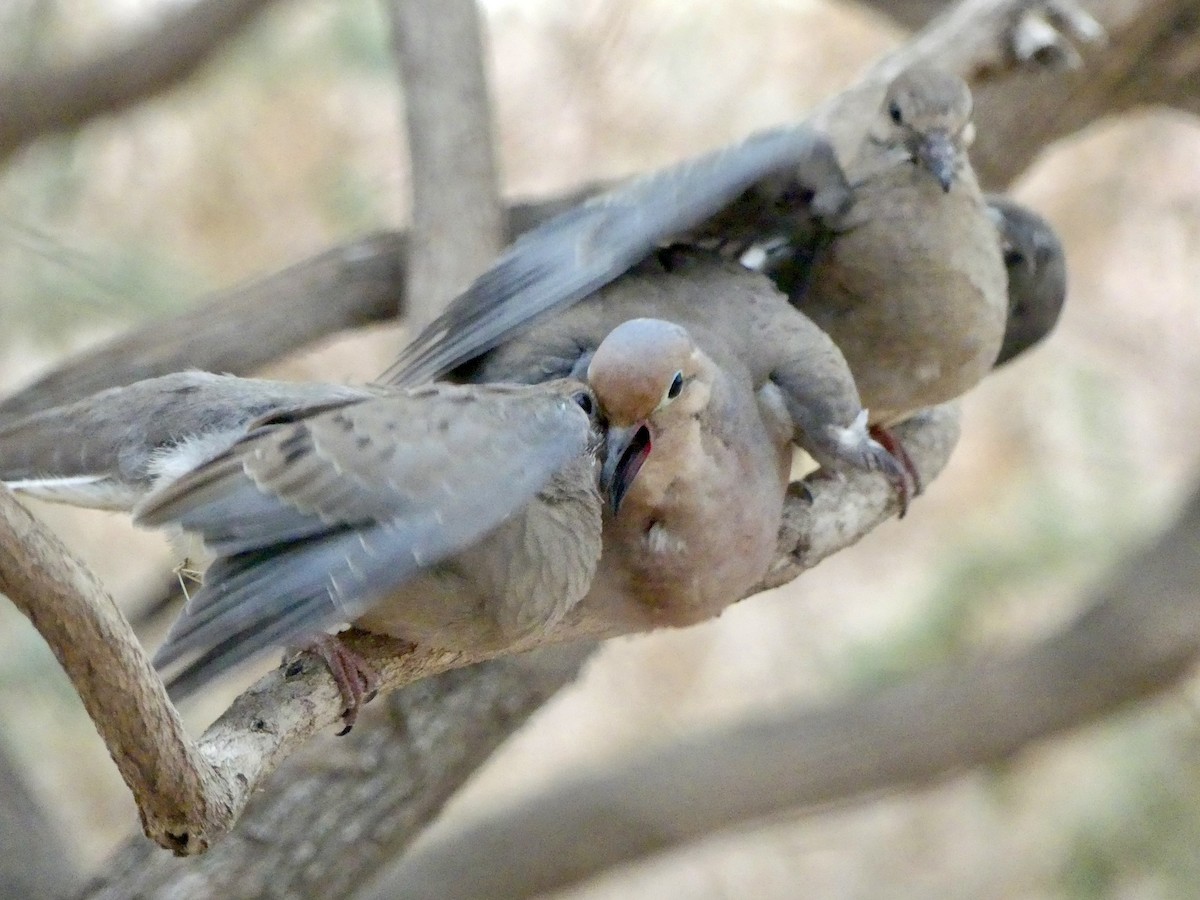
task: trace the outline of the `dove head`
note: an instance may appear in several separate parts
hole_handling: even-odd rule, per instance
[[[662,320],[642,318],[625,322],[610,332],[594,353],[586,375],[608,423],[608,446],[600,482],[614,513],[618,512],[622,501],[657,442],[670,444],[681,426],[693,422],[709,401],[714,368],[712,362],[699,350],[685,328]]]
[[[901,72],[890,84],[881,109],[880,131],[883,141],[889,145],[905,149],[913,161],[930,172],[947,193],[950,189],[963,163],[966,151],[975,136],[972,120],[973,102],[969,88],[963,80],[951,72],[928,66],[913,66]]]

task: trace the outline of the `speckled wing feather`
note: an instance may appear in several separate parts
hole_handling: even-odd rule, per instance
[[[0,427],[0,478],[12,488],[44,499],[91,507],[129,510],[150,490],[166,457],[191,442],[199,458],[231,445],[256,418],[305,408],[310,411],[372,396],[372,390],[332,384],[302,384],[218,375],[202,372],[182,372],[106,390],[73,403],[32,414]]]
[[[177,525],[198,535],[219,555],[155,659],[161,668],[192,659],[174,678],[173,691],[182,695],[261,649],[355,618],[408,579],[476,541],[520,509],[568,462],[588,449],[594,439],[590,419],[573,398],[586,389],[573,381],[530,387],[436,385],[365,401],[294,421],[266,425],[217,458],[151,496],[138,511],[137,522],[146,525]]]
[[[417,384],[443,375],[492,348],[543,313],[574,303],[623,274],[663,243],[703,225],[764,179],[784,179],[776,188],[778,203],[793,206],[804,215],[839,212],[850,200],[850,191],[833,151],[820,134],[802,125],[763,132],[736,146],[725,148],[640,178],[588,200],[523,235],[401,353],[384,378],[395,384]]]

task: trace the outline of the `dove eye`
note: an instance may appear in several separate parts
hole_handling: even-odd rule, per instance
[[[889,103],[888,112],[892,122],[898,125],[902,124],[902,112],[900,106],[897,101],[894,100]]]
[[[572,399],[587,415],[591,416],[594,410],[594,403],[590,393],[581,391],[573,395]]]
[[[684,381],[682,372],[678,371],[675,375],[667,391],[666,396],[668,400],[676,398],[682,391]]]
[[[1011,267],[1024,264],[1026,260],[1024,253],[1016,249],[1005,249],[1003,255],[1003,261],[1007,267]]]

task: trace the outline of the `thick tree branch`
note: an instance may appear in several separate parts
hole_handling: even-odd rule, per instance
[[[189,845],[188,817],[219,818],[229,816],[233,796],[212,765],[192,745],[159,679],[120,610],[87,569],[4,488],[0,486],[0,589],[34,625],[49,645],[77,691],[125,781],[136,798],[145,826],[163,846],[194,852],[197,848]]]
[[[31,140],[44,135],[74,129],[98,115],[119,111],[185,80],[207,61],[217,48],[251,21],[271,0],[197,0],[193,4],[165,15],[157,25],[82,63],[63,69],[8,73],[0,78],[0,161]]]
[[[475,0],[385,0],[391,16],[393,38],[404,90],[413,197],[407,281],[408,305],[403,311],[417,328],[432,321],[449,301],[492,262],[501,246],[503,220],[495,167],[481,15]]]
[[[147,836],[179,854],[203,853],[235,824],[255,789],[289,755],[314,734],[339,720],[343,703],[326,666],[308,657],[273,671],[242,695],[197,743],[187,738],[158,678],[123,616],[86,570],[5,491],[0,498],[0,588],[33,621],[69,675],[136,799]],[[810,484],[812,503],[799,493],[789,498],[787,523],[781,535],[780,561],[789,575],[774,574],[772,584],[786,580],[861,537],[896,511],[895,493],[882,477],[860,473],[841,480],[817,479]],[[379,672],[382,693],[433,675],[487,660],[488,655],[409,648],[402,642],[352,630],[344,640]],[[957,411],[940,407],[901,427],[900,433],[928,484],[944,465],[957,438]],[[615,624],[585,601],[557,628],[512,651],[626,634],[628,623]],[[437,741],[433,734],[413,735],[413,739]]]
[[[1112,580],[1074,624],[1020,652],[938,668],[827,709],[797,707],[755,716],[622,758],[616,766],[575,774],[543,788],[523,802],[481,816],[457,830],[421,845],[391,872],[379,897],[401,888],[405,900],[475,900],[531,897],[730,826],[877,791],[921,784],[983,764],[1004,760],[1036,740],[1088,721],[1119,706],[1172,686],[1191,671],[1200,649],[1200,495],[1192,497],[1179,520],[1155,544],[1117,569]]]
[[[259,900],[265,896],[319,898],[348,897],[365,876],[396,859],[410,840],[506,736],[574,676],[596,645],[585,642],[542,650],[445,673],[409,686],[367,709],[354,731],[344,738],[322,737],[288,760],[251,803],[238,827],[205,856],[181,858],[165,854],[146,840],[131,841],[81,896],[94,900],[126,900],[130,897],[184,900],[219,897],[229,900]]]

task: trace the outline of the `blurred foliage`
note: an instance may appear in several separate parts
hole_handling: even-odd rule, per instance
[[[1037,604],[1061,608],[1065,597],[1046,597],[1047,590],[1062,592],[1062,585],[1078,581],[1080,573],[1100,571],[1157,523],[1157,497],[1132,483],[1118,504],[1112,502],[1112,484],[1138,469],[1135,451],[1110,424],[1117,394],[1111,381],[1083,368],[1069,375],[1066,428],[1077,435],[1078,445],[1096,449],[1087,459],[1089,469],[1076,484],[1061,478],[1061,460],[1052,459],[1025,469],[1007,484],[1001,501],[983,510],[968,510],[956,532],[939,548],[937,557],[928,560],[930,583],[919,605],[922,612],[881,641],[857,647],[847,655],[845,680],[861,688],[885,683],[961,655],[985,643],[996,643],[987,626],[995,618],[1022,618],[1021,611]]]

